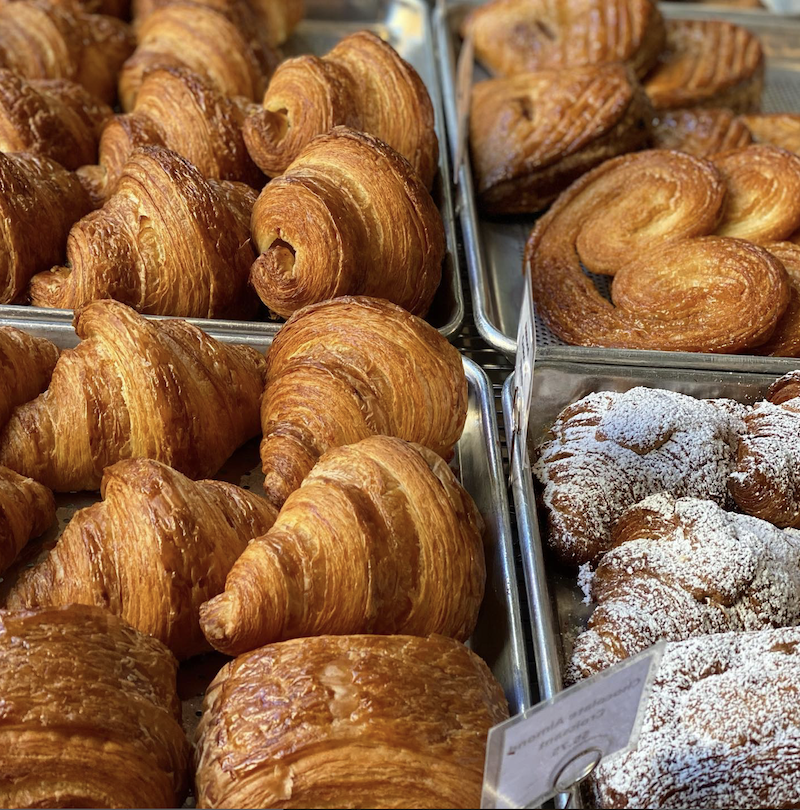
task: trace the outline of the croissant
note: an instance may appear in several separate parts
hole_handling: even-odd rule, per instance
[[[632,74],[620,63],[549,70],[481,82],[473,87],[470,118],[470,143],[481,208],[491,214],[535,212],[544,208],[574,180],[609,157],[636,150],[646,144],[648,133],[647,121],[653,116],[648,101]]]
[[[649,0],[570,0],[569,4],[561,0],[493,0],[472,12],[462,25],[462,36],[473,36],[476,56],[494,75],[508,75],[592,64],[623,62],[630,64],[637,76],[642,77],[655,65],[665,41],[664,22],[655,4]]]
[[[750,131],[755,141],[761,143],[765,143],[780,147],[796,154],[800,154],[800,114],[794,114],[782,113],[780,114],[756,114],[740,116],[740,120]]]
[[[63,352],[55,368],[49,389],[36,399],[17,409],[0,435],[0,463],[57,491],[98,490],[104,469],[125,458],[154,458],[195,479],[215,474],[236,448],[258,433],[258,406],[264,382],[264,359],[252,348],[222,344],[184,321],[149,321],[119,302],[103,301],[89,304],[75,314],[74,327],[82,341],[76,348]]]
[[[701,157],[709,157],[724,151],[750,145],[753,140],[750,130],[743,121],[743,117],[735,115],[731,110],[699,107],[685,109],[667,110],[659,113],[653,127],[653,144],[660,149],[673,149],[689,153]]]
[[[46,339],[34,337],[13,327],[0,326],[0,429],[5,425],[15,408],[35,398],[48,386],[59,355],[59,349]]]
[[[180,660],[210,649],[198,624],[199,605],[224,590],[226,575],[251,538],[267,533],[276,518],[276,509],[262,499],[234,485],[216,481],[193,482],[169,467],[150,459],[129,459],[104,470],[101,490],[104,501],[76,513],[46,560],[25,571],[9,592],[6,607],[13,609],[77,603],[101,606],[168,646]]]
[[[460,437],[467,414],[467,386],[460,355],[433,327],[386,301],[361,297],[346,297],[310,306],[295,314],[278,333],[267,356],[267,386],[261,404],[262,441],[261,452],[266,497],[278,507],[298,488],[322,454],[335,447],[352,444],[378,433],[421,444],[446,458]]]
[[[7,68],[27,79],[67,79],[83,85],[88,91],[107,104],[113,104],[116,97],[117,72],[134,49],[135,40],[128,26],[120,20],[105,16],[85,13],[79,6],[66,2],[51,2],[47,0],[16,0],[0,4],[0,67]]]
[[[445,254],[445,235],[441,216],[426,188],[407,162],[391,148],[371,136],[340,127],[312,141],[282,176],[271,181],[260,194],[252,212],[252,233],[259,255],[251,269],[250,281],[263,302],[274,312],[286,318],[304,306],[343,295],[362,294],[386,299],[421,317],[427,313],[441,280],[442,264]]]
[[[19,475],[11,470],[0,466],[0,575],[4,572],[14,560],[28,540],[41,534],[52,525],[56,517],[55,503],[51,491],[31,479]]]
[[[185,159],[165,148],[150,146],[134,151],[124,168],[115,194],[99,209],[72,226],[67,242],[68,267],[56,267],[31,279],[30,299],[35,306],[75,308],[94,300],[114,298],[144,313],[212,318],[247,318],[253,316],[259,304],[248,286],[248,272],[254,256],[249,239],[249,217],[257,192],[243,184],[207,180]]]
[[[791,288],[791,294],[790,303],[771,337],[768,341],[757,348],[756,353],[764,355],[800,357],[800,245],[787,242],[766,243],[765,248],[782,263],[787,272]]]
[[[647,77],[644,87],[654,106],[658,110],[698,106],[724,107],[738,113],[752,112],[759,109],[763,87],[765,63],[763,51],[757,37],[744,28],[725,21],[715,20],[668,20],[667,25],[667,48],[661,55],[659,64]]]
[[[3,696],[3,721],[0,734],[0,805],[4,807],[179,807],[186,793],[189,746],[180,723],[180,705],[176,692],[177,661],[159,641],[144,635],[102,609],[78,605],[16,612],[0,610],[0,692]]]
[[[119,91],[121,106],[126,112],[132,110],[144,76],[150,69],[182,66],[205,77],[223,94],[229,96],[243,96],[252,101],[260,100],[266,88],[268,79],[275,66],[276,56],[256,35],[254,29],[237,26],[237,16],[199,3],[187,2],[174,2],[156,10],[144,20],[138,29],[138,46],[135,52],[124,64],[119,79]]]
[[[380,808],[415,807],[479,807],[487,732],[509,715],[502,690],[484,662],[459,642],[436,635],[423,638],[404,636],[327,636],[298,639],[260,648],[225,665],[205,693],[203,716],[198,727],[195,757],[198,807],[369,807]]]
[[[315,136],[329,132],[336,125],[343,125],[376,136],[406,158],[419,175],[426,187],[431,188],[437,170],[438,144],[434,128],[434,113],[428,92],[418,74],[391,46],[369,31],[362,31],[344,38],[325,57],[303,56],[282,63],[271,80],[261,109],[249,116],[245,125],[244,135],[250,154],[262,170],[270,176],[282,174]]]

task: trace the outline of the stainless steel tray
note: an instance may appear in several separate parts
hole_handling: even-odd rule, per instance
[[[536,216],[492,219],[481,216],[478,209],[468,154],[460,170],[456,201],[461,220],[476,326],[488,344],[512,358],[515,354],[519,313],[524,281],[522,271],[525,244]],[[760,37],[767,55],[767,69],[763,108],[767,112],[800,112],[800,21],[774,17],[768,14],[736,13],[725,9],[700,7],[696,3],[660,3],[665,16],[680,18],[724,18],[748,28]],[[466,0],[445,7],[437,6],[434,19],[451,151],[455,153],[456,113],[456,65],[461,42],[458,30],[467,13],[481,3],[477,0]],[[643,363],[687,366],[696,364],[696,354],[571,347],[568,351],[577,359],[587,362]],[[536,321],[538,344],[545,349],[566,345],[547,328],[538,315]],[[488,74],[476,63],[474,82],[489,78]],[[720,356],[716,364],[723,366],[735,362],[736,355]],[[635,355],[644,356],[643,360],[634,360]]]
[[[391,44],[418,72],[430,93],[435,115],[435,127],[440,146],[439,171],[432,194],[438,204],[445,226],[447,249],[443,270],[442,282],[426,319],[446,337],[454,340],[464,319],[464,305],[456,237],[456,227],[441,93],[428,6],[423,0],[305,0],[306,16],[282,50],[288,57],[308,53],[323,55],[345,36],[363,29],[372,30]],[[279,332],[282,322],[187,319],[207,331],[271,336]],[[25,306],[0,305],[0,323],[40,320],[70,323],[73,311]]]

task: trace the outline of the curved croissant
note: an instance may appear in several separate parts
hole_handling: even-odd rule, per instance
[[[428,92],[418,74],[391,46],[369,31],[362,31],[344,38],[323,58],[307,55],[282,62],[271,80],[260,110],[250,115],[245,124],[244,135],[250,154],[262,170],[271,177],[282,174],[313,138],[341,125],[373,135],[383,141],[406,158],[429,189],[437,172],[438,144],[434,129],[434,113]]]
[[[0,304],[15,302],[23,296],[33,275],[63,260],[64,243],[74,222],[91,210],[91,202],[76,176],[48,158],[29,154],[0,154],[0,211],[4,222],[0,244]]]
[[[125,23],[111,17],[85,13],[77,5],[49,0],[18,0],[0,5],[0,67],[5,67],[27,79],[68,79],[82,85],[91,93],[107,104],[113,104],[116,97],[117,72],[136,46],[133,34]]]
[[[201,604],[224,590],[226,576],[250,539],[268,532],[278,513],[268,502],[232,484],[216,481],[193,481],[159,462],[147,459],[133,459],[120,462],[104,471],[101,491],[104,501],[76,513],[45,561],[25,571],[9,593],[6,606],[12,609],[76,603],[96,605],[111,611],[139,630],[159,639],[181,660],[209,649],[199,625],[198,612]]]
[[[757,353],[764,355],[800,357],[800,245],[788,242],[766,243],[765,248],[783,264],[790,282],[790,302],[769,341],[758,347]]]
[[[116,193],[98,210],[79,221],[71,229],[67,243],[68,267],[58,267],[31,279],[30,298],[35,306],[75,308],[94,300],[114,298],[144,313],[206,318],[247,318],[255,313],[258,303],[247,284],[253,253],[249,239],[249,214],[256,197],[255,191],[244,184],[207,180],[185,159],[162,147],[141,147],[125,165]]]
[[[20,475],[0,465],[0,575],[6,570],[29,540],[40,535],[53,524],[56,517],[55,502],[51,491],[31,479]]]
[[[441,280],[441,268],[445,253],[445,237],[441,216],[426,188],[405,160],[388,146],[368,135],[340,127],[312,141],[282,176],[271,181],[262,191],[253,209],[252,233],[259,255],[252,267],[250,281],[261,299],[271,310],[284,317],[309,304],[343,295],[367,295],[388,299],[416,315],[426,315]]]
[[[180,705],[176,691],[177,661],[160,642],[137,631],[103,609],[73,604],[67,607],[24,611],[0,611],[0,692],[3,696],[3,723],[0,727],[0,805],[10,807],[179,807],[186,794],[190,748],[180,722]]]
[[[653,126],[653,145],[660,149],[672,149],[689,153],[699,157],[710,157],[721,152],[750,145],[753,141],[750,130],[743,122],[741,116],[737,116],[730,110],[722,108],[693,107],[659,112]]]
[[[460,355],[433,327],[386,301],[361,297],[346,297],[310,306],[295,314],[278,333],[267,356],[267,385],[260,408],[263,433],[261,452],[267,498],[279,507],[298,488],[322,454],[332,448],[352,444],[373,435],[384,434],[419,443],[446,457],[461,436],[467,413],[467,386]]]
[[[47,392],[16,410],[0,436],[0,463],[59,491],[98,489],[104,469],[125,458],[155,458],[193,478],[212,476],[239,446],[258,433],[258,410],[264,379],[264,359],[252,348],[222,344],[181,320],[149,321],[116,301],[98,301],[75,313],[75,330],[83,340],[76,348],[62,352]]]
[[[325,454],[283,506],[272,530],[249,545],[228,574],[224,591],[201,607],[202,630],[214,648],[233,656],[272,642],[315,635],[361,633],[427,635],[433,632],[466,641],[474,629],[483,595],[485,578],[481,516],[444,461],[431,450],[385,436],[374,436],[350,446],[333,449]]]

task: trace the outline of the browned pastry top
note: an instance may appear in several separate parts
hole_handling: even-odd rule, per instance
[[[195,749],[198,807],[328,807],[361,808],[441,807],[468,808],[479,805],[487,731],[507,717],[507,706],[501,689],[484,663],[460,643],[438,636],[321,636],[268,645],[225,665],[207,691]]]
[[[29,478],[21,476],[5,467],[0,466],[0,574],[8,568],[28,540],[41,534],[52,525],[56,518],[55,502],[51,491]]]
[[[653,141],[656,148],[683,151],[701,157],[709,157],[723,151],[749,145],[753,140],[749,129],[743,122],[742,117],[737,117],[731,110],[699,107],[660,112],[654,122],[653,133]]]
[[[764,244],[765,248],[781,262],[786,270],[790,285],[790,303],[771,337],[768,341],[757,348],[756,353],[766,355],[794,357],[800,357],[800,245],[789,242],[775,242]]]
[[[800,154],[800,114],[779,113],[781,114],[757,114],[741,116],[741,120],[748,128],[757,142],[771,144],[795,153]]]
[[[0,326],[0,431],[15,408],[33,399],[47,387],[59,355],[59,349],[46,339],[34,337],[23,331],[12,327]]]

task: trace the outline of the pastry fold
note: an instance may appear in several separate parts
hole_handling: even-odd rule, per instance
[[[436,635],[423,638],[404,636],[321,636],[269,645],[236,659],[222,669],[206,692],[203,715],[198,728],[195,759],[198,808],[244,807],[436,807],[469,808],[479,806],[487,731],[509,715],[502,690],[484,662],[460,643]]]
[[[52,525],[56,517],[56,509],[52,492],[45,487],[29,478],[24,477],[0,465],[0,575],[6,570],[29,540],[40,535]]]
[[[672,149],[685,152],[700,157],[710,157],[724,151],[750,145],[753,141],[752,135],[741,116],[736,116],[730,109],[694,107],[690,108],[661,111],[654,122],[653,131],[653,145],[660,149]]]
[[[249,274],[252,286],[270,310],[286,318],[304,306],[344,295],[365,295],[388,299],[416,315],[425,316],[440,283],[446,240],[441,216],[426,187],[408,163],[390,147],[370,135],[339,127],[313,140],[283,174],[264,187],[252,211],[252,236],[259,254]]]
[[[116,301],[99,301],[88,305],[75,314],[75,330],[83,340],[76,348],[62,352],[48,389],[36,399],[17,409],[0,435],[0,463],[59,491],[98,490],[104,469],[125,458],[154,458],[193,478],[211,477],[240,445],[258,433],[258,408],[264,382],[264,358],[252,348],[222,344],[182,320],[150,321]]]

